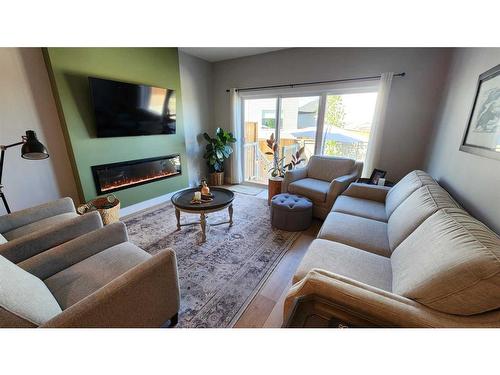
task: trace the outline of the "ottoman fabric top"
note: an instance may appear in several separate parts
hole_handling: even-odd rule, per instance
[[[311,209],[313,203],[308,198],[301,196],[290,194],[285,193],[276,195],[272,199],[272,207],[275,208],[288,211],[300,211],[304,210]]]

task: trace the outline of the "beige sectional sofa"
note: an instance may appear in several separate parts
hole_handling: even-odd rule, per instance
[[[392,188],[354,183],[338,198],[315,240],[311,244],[293,279],[294,283],[285,302],[285,321],[288,326],[334,326],[338,325],[404,327],[500,327],[500,238],[483,224],[469,215],[433,178],[423,171],[413,171]]]

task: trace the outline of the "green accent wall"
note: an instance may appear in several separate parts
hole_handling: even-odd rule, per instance
[[[96,191],[90,166],[179,153],[181,158],[182,175],[115,192],[124,207],[133,204],[178,190],[188,186],[188,178],[182,107],[178,52],[176,48],[48,48],[44,52],[63,126],[65,136],[77,183],[80,190],[81,199],[88,201],[96,197]],[[176,93],[177,109],[176,135],[160,135],[129,137],[97,138],[88,82],[88,76],[174,89]]]

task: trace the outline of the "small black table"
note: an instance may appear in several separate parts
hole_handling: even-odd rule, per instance
[[[195,192],[200,191],[200,188],[191,188],[180,191],[172,196],[171,201],[175,208],[175,212],[177,220],[177,230],[180,230],[182,226],[197,224],[200,224],[202,232],[202,242],[206,241],[207,224],[207,213],[219,211],[228,208],[229,216],[229,221],[209,224],[209,225],[214,226],[228,223],[231,227],[233,223],[233,208],[232,203],[234,199],[234,193],[228,189],[217,187],[211,187],[211,192],[213,195],[213,200],[209,202],[204,202],[200,204],[191,204]],[[200,221],[193,222],[182,224],[180,222],[180,211],[187,213],[196,214],[200,214]]]
[[[356,181],[356,183],[371,184],[369,178],[358,178]],[[386,180],[384,185],[382,185],[380,186],[392,187],[396,184],[392,181]]]

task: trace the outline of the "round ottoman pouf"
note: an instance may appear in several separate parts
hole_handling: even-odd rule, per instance
[[[271,203],[271,222],[273,227],[287,231],[301,231],[307,229],[311,225],[312,217],[313,204],[308,198],[301,196],[285,193],[273,196]]]

